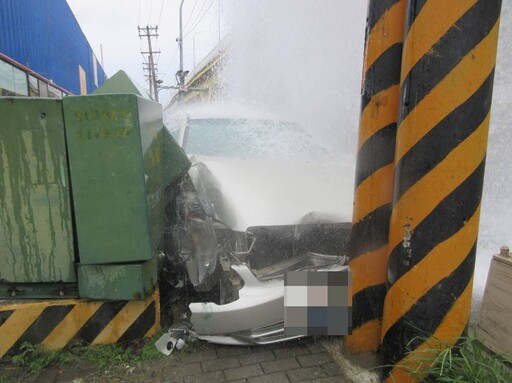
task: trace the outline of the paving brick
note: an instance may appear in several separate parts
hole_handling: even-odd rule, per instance
[[[240,366],[238,359],[235,357],[228,357],[226,358],[220,358],[213,360],[201,362],[202,369],[206,372],[211,371],[221,370],[229,368],[238,367]]]
[[[317,341],[313,342],[307,343],[307,347],[310,353],[313,354],[324,352],[326,351],[320,341]]]
[[[215,350],[216,349],[207,349],[209,350],[204,350],[196,352],[189,354],[180,354],[180,359],[182,363],[187,363],[185,364],[200,362],[209,360],[213,360],[217,358],[217,354]]]
[[[241,365],[246,365],[255,364],[268,361],[274,360],[275,358],[274,354],[270,351],[264,351],[260,352],[256,352],[252,354],[240,355],[238,358],[240,362]]]
[[[250,378],[248,379],[249,383],[287,383],[290,381],[289,380],[284,372],[276,372],[278,373],[268,374],[261,376]]]
[[[251,348],[252,347],[244,346],[222,346],[216,349],[218,357],[222,358],[223,357],[234,356],[252,354],[253,352]]]
[[[324,353],[319,353],[311,355],[308,355],[298,356],[297,359],[302,367],[308,367],[315,366],[332,362],[331,358],[329,356],[326,352],[322,352]]]
[[[183,378],[189,376],[196,375],[202,373],[202,371],[199,363],[192,363],[194,364],[183,365],[174,367],[166,373],[168,379],[172,382],[181,381],[177,378]]]
[[[214,372],[205,373],[184,378],[183,383],[222,383],[226,381],[224,375],[222,371],[212,371]]]
[[[224,373],[228,381],[234,380],[248,378],[256,376],[263,375],[263,371],[259,365],[249,365],[243,367],[233,368],[224,370]]]
[[[340,376],[333,376],[329,377],[321,378],[313,380],[314,383],[338,383],[345,382],[346,380],[344,377]]]
[[[287,358],[285,359],[281,359],[273,361],[265,362],[261,363],[261,366],[265,372],[266,373],[271,373],[279,371],[284,371],[293,369],[298,368],[300,367],[295,358]]]
[[[277,359],[281,359],[286,358],[309,354],[309,352],[306,346],[302,345],[296,345],[298,346],[285,347],[272,350],[274,354]]]
[[[341,370],[339,366],[336,363],[332,362],[331,363],[325,364],[321,367],[330,375],[337,375],[341,374]]]
[[[287,375],[291,382],[301,382],[320,378],[327,377],[327,372],[322,369],[323,368],[317,367],[310,367],[306,368],[303,368],[287,371]]]

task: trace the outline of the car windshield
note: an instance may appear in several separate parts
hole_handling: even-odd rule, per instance
[[[187,154],[194,154],[220,157],[262,159],[319,160],[324,158],[328,155],[325,149],[313,143],[312,137],[304,132],[298,125],[288,122],[269,120],[227,119],[190,119],[183,146]]]

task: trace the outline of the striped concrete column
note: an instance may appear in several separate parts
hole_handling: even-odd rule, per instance
[[[395,182],[389,241],[388,290],[385,301],[382,328],[382,348],[387,364],[400,366],[386,371],[389,382],[409,382],[413,379],[405,371],[409,367],[417,367],[419,362],[413,359],[423,350],[435,344],[434,338],[453,345],[463,333],[469,320],[476,245],[480,211],[499,23],[501,0],[408,0],[407,17],[401,78],[399,127],[397,131],[395,161]],[[407,355],[408,350],[415,351]]]
[[[353,333],[345,339],[345,345],[352,352],[375,351],[379,347],[383,304],[386,290],[387,250],[393,186],[393,168],[398,111],[400,68],[404,27],[406,0],[373,0],[369,2],[363,71],[362,100],[357,159],[352,235],[349,244],[350,265],[352,272]]]

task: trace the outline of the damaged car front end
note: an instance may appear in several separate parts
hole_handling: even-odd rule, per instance
[[[350,229],[352,183],[345,177],[351,170],[332,162],[324,149],[313,144],[310,137],[294,124],[274,120],[216,117],[195,117],[189,115],[167,125],[191,159],[192,165],[188,174],[173,191],[175,197],[168,213],[170,231],[166,278],[175,287],[190,285],[196,293],[189,296],[189,319],[198,338],[217,343],[232,344],[266,344],[288,339],[284,333],[284,276],[287,271],[308,270],[323,270],[340,271],[346,268],[344,252]]]

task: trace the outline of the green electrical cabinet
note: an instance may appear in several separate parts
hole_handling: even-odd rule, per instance
[[[163,237],[165,221],[166,187],[180,178],[190,166],[188,159],[163,125],[161,104],[130,94],[102,94],[88,96],[66,97],[63,101],[77,237],[79,252],[78,279],[80,296],[89,298],[118,299],[142,298],[151,293],[156,281],[156,255],[163,250]],[[123,264],[126,269],[120,273]]]
[[[27,292],[33,296],[58,295],[68,295],[64,291],[68,283],[76,282],[70,198],[62,107],[62,101],[53,99],[9,98],[0,98],[0,297],[23,297]],[[46,290],[40,284],[52,282]]]

